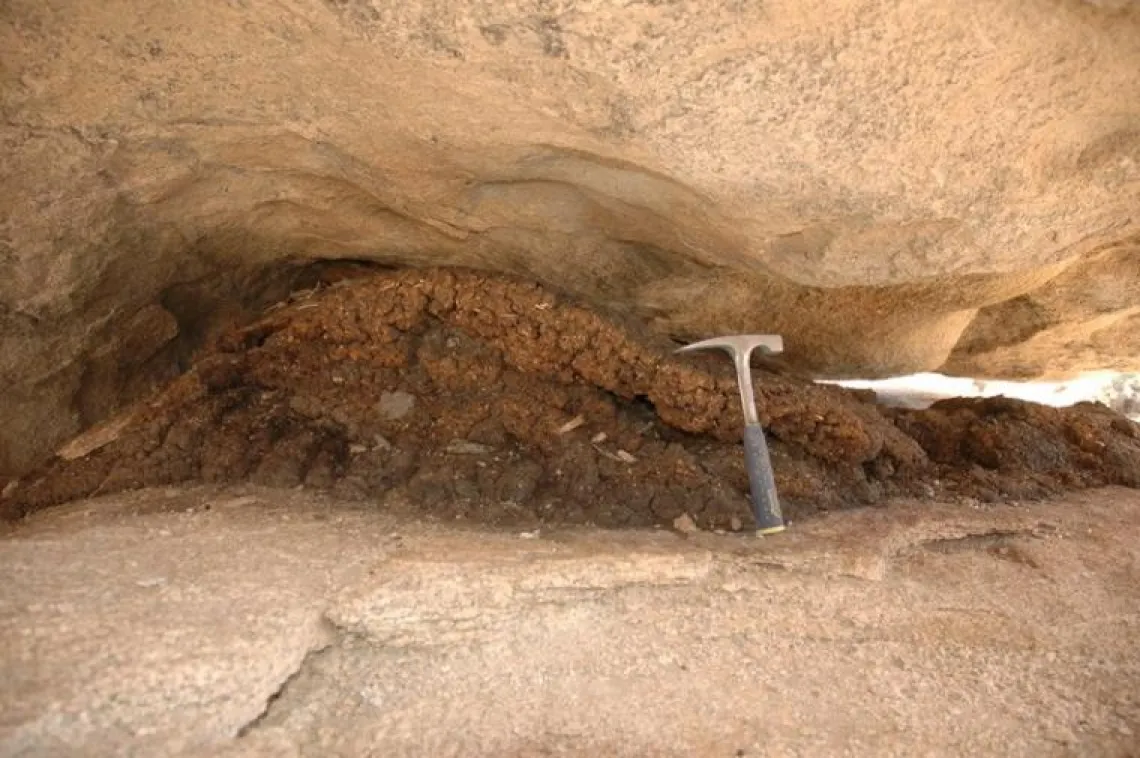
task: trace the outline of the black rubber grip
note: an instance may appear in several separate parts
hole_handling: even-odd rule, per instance
[[[745,461],[750,481],[753,511],[758,531],[766,533],[781,531],[785,528],[778,497],[768,448],[762,427],[758,425],[745,425],[744,442]]]

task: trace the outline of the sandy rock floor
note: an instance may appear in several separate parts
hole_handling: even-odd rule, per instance
[[[899,502],[886,509],[858,509],[817,517],[776,538],[634,530],[457,528],[395,517],[305,492],[240,486],[144,490],[42,511],[0,536],[0,755],[530,756],[563,755],[901,755],[1128,756],[1140,747],[1140,492],[1122,489],[1088,490],[1048,504],[981,506]]]

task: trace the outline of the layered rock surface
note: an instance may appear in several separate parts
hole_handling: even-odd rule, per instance
[[[681,338],[742,330],[784,333],[789,362],[817,376],[882,375],[927,369],[1021,377],[1094,368],[1140,369],[1140,11],[1133,2],[797,2],[733,3],[536,0],[386,3],[357,0],[285,0],[272,4],[192,1],[140,10],[137,3],[11,0],[0,6],[0,258],[0,474],[21,472],[55,444],[176,373],[218,320],[242,320],[255,302],[288,285],[281,263],[318,258],[370,259],[393,265],[456,264],[525,275]]]
[[[239,757],[326,756],[649,756],[875,755],[1132,756],[1137,745],[1140,612],[1140,497],[1135,491],[1103,490],[1036,507],[997,506],[980,511],[930,502],[841,513],[803,525],[777,539],[561,530],[520,539],[518,533],[463,530],[402,521],[370,508],[348,509],[305,492],[166,488],[72,504],[0,530],[0,638],[0,755]]]

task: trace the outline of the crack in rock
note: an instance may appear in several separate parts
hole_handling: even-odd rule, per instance
[[[311,670],[316,661],[325,656],[340,642],[341,635],[327,618],[322,618],[322,631],[326,635],[305,653],[294,668],[285,675],[278,685],[267,697],[263,706],[259,712],[236,731],[235,738],[239,740],[245,738],[256,729],[260,728],[273,711],[276,703],[283,697],[299,678]]]

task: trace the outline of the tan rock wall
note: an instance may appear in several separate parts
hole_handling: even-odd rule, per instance
[[[1140,12],[1135,3],[1046,0],[882,2],[613,2],[609,0],[428,1],[298,0],[173,3],[8,0],[0,6],[0,397],[0,471],[15,471],[115,403],[89,388],[111,363],[158,381],[167,369],[147,363],[172,339],[161,315],[151,338],[129,336],[160,305],[186,335],[202,325],[186,297],[240,312],[240,293],[260,286],[256,267],[294,259],[349,256],[397,264],[450,263],[522,272],[607,307],[622,307],[681,338],[728,330],[781,331],[792,362],[822,375],[881,375],[936,368],[1017,376],[1105,367],[1136,368],[1140,285],[1135,266],[1140,209]],[[1007,311],[1042,301],[1049,317],[1009,339]],[[1114,289],[1090,309],[1087,292]]]

